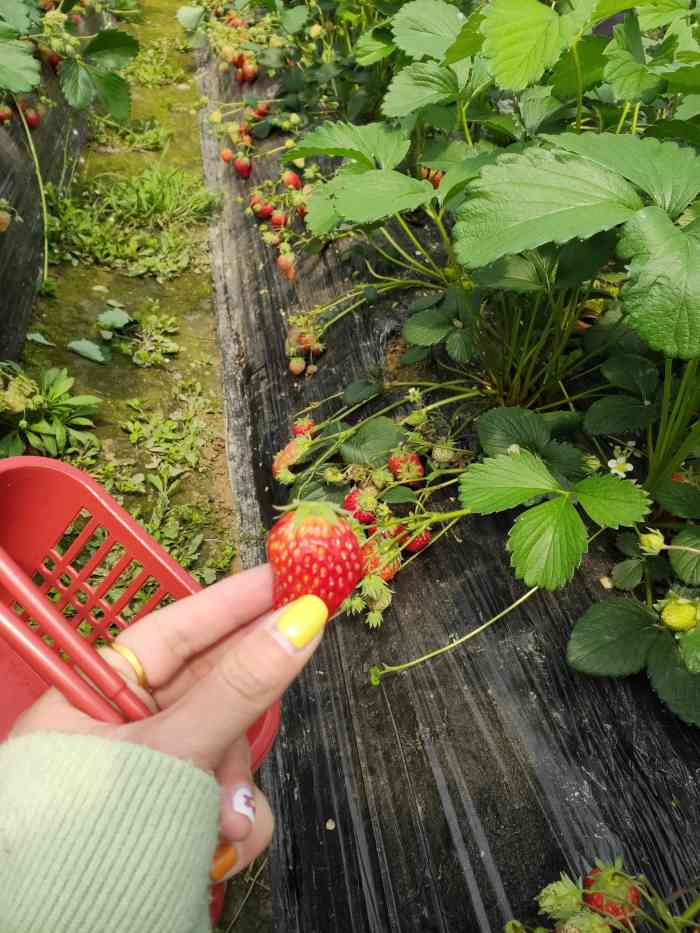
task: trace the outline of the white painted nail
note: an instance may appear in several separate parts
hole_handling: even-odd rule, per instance
[[[255,794],[254,790],[251,786],[247,785],[239,785],[233,788],[231,800],[232,810],[237,813],[247,818],[251,823],[255,822],[256,815],[255,800]]]

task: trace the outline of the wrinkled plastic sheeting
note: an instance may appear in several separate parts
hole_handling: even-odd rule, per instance
[[[664,892],[676,889],[695,876],[700,865],[700,733],[674,719],[654,697],[644,677],[618,681],[583,678],[566,666],[565,646],[572,623],[603,591],[597,581],[609,566],[601,554],[589,558],[573,583],[559,594],[538,594],[471,643],[433,661],[370,687],[366,671],[376,662],[399,663],[463,635],[509,605],[524,590],[514,579],[504,547],[505,523],[475,518],[464,522],[397,577],[395,601],[380,631],[371,632],[351,618],[333,623],[314,659],[286,695],[281,734],[261,776],[278,822],[271,852],[275,929],[291,933],[430,931],[497,931],[508,918],[535,919],[534,894],[563,870],[580,872],[596,858],[623,854],[631,871],[646,873]],[[345,286],[332,253],[304,262],[297,285],[290,287],[275,270],[272,256],[239,206],[228,198],[211,240],[225,383],[224,388],[232,482],[241,511],[242,557],[246,566],[264,559],[259,530],[274,520],[270,457],[286,443],[294,413],[310,401],[327,397],[380,361],[389,341],[400,329],[400,316],[393,307],[375,307],[334,327],[317,377],[294,385],[287,374],[284,314],[340,293]],[[212,186],[226,182],[214,141],[204,132],[207,172]],[[209,68],[201,86],[213,100],[224,96],[214,67]],[[256,164],[257,180],[277,169]]]

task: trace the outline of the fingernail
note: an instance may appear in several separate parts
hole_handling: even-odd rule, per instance
[[[233,872],[239,860],[237,848],[229,843],[222,843],[217,848],[214,854],[210,871],[211,882],[218,883],[229,877]]]
[[[242,784],[234,787],[232,791],[231,802],[231,806],[233,811],[245,817],[253,824],[256,818],[255,797],[254,790],[250,785]]]
[[[293,653],[307,647],[323,630],[328,619],[328,611],[324,602],[319,597],[308,595],[300,598],[288,606],[276,620],[274,624],[274,631],[280,644],[288,650]]]

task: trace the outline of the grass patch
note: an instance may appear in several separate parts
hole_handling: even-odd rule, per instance
[[[49,228],[50,261],[95,264],[120,270],[131,276],[152,275],[161,280],[172,278],[191,268],[203,268],[206,264],[206,233],[204,226],[217,207],[218,199],[204,187],[196,174],[152,165],[137,175],[126,177],[107,175],[98,177],[89,187],[85,184],[77,186],[71,195],[63,195],[49,185],[47,194],[51,214]],[[203,227],[197,236],[197,226]]]
[[[107,151],[116,151],[147,152],[162,151],[166,146],[173,136],[173,132],[161,126],[157,120],[153,118],[142,120],[130,120],[124,123],[119,123],[108,118],[94,115],[91,121],[91,140],[94,146]]]
[[[152,88],[161,87],[184,82],[189,80],[189,76],[182,66],[171,60],[171,56],[175,49],[173,42],[166,38],[161,38],[143,46],[138,54],[126,70],[125,74],[130,83],[141,87]]]

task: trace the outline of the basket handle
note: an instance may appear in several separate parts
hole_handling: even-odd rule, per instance
[[[93,684],[88,684],[77,672],[67,665],[21,620],[6,608],[2,615],[2,635],[9,641],[13,638],[13,646],[38,674],[55,686],[76,706],[93,716],[99,706],[103,714],[96,717],[104,721],[123,722],[124,717],[112,718],[116,711],[100,694],[121,710],[127,720],[134,721],[144,719],[151,715],[150,710],[128,687],[124,680],[72,626],[54,608],[4,548],[0,545],[0,582],[12,596],[70,656],[72,662]],[[94,706],[87,693],[103,701]],[[49,662],[43,650],[37,647],[37,641],[51,657]],[[106,707],[110,710],[109,719],[105,720]],[[73,677],[65,678],[65,672],[69,672]],[[91,710],[85,709],[85,703],[91,706]],[[81,686],[77,688],[76,679]]]

